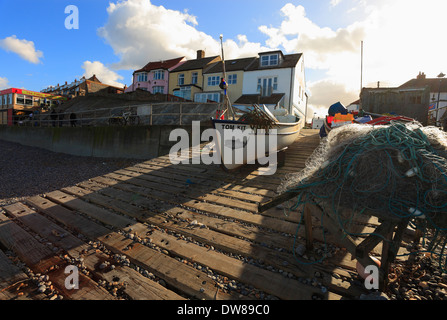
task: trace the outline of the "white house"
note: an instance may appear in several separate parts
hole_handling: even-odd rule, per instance
[[[295,114],[301,117],[305,117],[307,98],[306,92],[305,77],[304,58],[302,53],[285,55],[280,50],[260,53],[246,69],[244,73],[242,95],[239,99],[235,101],[235,104],[254,104],[252,103],[264,104],[271,109],[278,107],[282,107],[288,110],[289,114]]]
[[[318,117],[316,119],[315,116],[312,120],[312,129],[320,129],[323,125],[324,127],[324,120],[326,119]]]

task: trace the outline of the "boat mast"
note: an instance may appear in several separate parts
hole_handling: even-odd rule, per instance
[[[220,37],[221,45],[222,58],[223,68],[223,79],[224,85],[223,83],[222,87],[224,90],[224,98],[225,100],[224,105],[226,106],[226,110],[230,110],[234,121],[235,119],[235,115],[231,105],[231,103],[228,96],[227,91],[226,74],[226,70],[224,53],[223,44],[223,36],[221,33]]]

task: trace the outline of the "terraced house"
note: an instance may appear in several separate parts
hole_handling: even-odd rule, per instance
[[[271,109],[278,108],[284,108],[291,114],[295,114],[301,117],[305,116],[307,101],[304,60],[303,53],[285,54],[280,50],[261,52],[257,56],[230,60],[225,60],[226,81],[228,85],[228,93],[231,104],[264,104]],[[223,62],[220,56],[205,57],[205,52],[198,49],[196,59],[187,60],[183,57],[159,62],[150,62],[144,68],[135,71],[133,84],[127,88],[126,92],[134,91],[138,88],[155,93],[167,93],[193,102],[215,102],[220,103],[224,102],[223,91],[219,86],[221,80],[224,76]]]
[[[230,102],[234,102],[242,95],[243,87],[244,71],[256,58],[242,58],[244,59],[227,60],[225,61],[226,81],[228,85],[228,94]],[[195,101],[205,102],[207,101],[223,102],[223,92],[219,85],[220,82],[223,77],[223,62],[219,61],[209,68],[204,74],[204,93],[197,93],[194,98]]]
[[[205,57],[205,52],[202,50],[197,50],[197,59],[189,60],[172,70],[169,77],[169,94],[177,96],[192,101],[196,94],[204,92],[204,73],[215,63],[222,60],[220,56]]]
[[[124,92],[131,92],[139,89],[148,91],[154,94],[159,93],[163,94],[167,94],[169,89],[169,79],[170,71],[181,65],[186,62],[185,57],[180,57],[178,58],[162,61],[149,62],[142,68],[134,71],[133,76],[133,81],[132,85],[127,88]]]
[[[281,107],[287,109],[289,113],[304,117],[307,101],[305,78],[304,58],[302,53],[284,55],[279,49],[278,51],[262,52],[253,61],[244,71],[242,96],[234,102],[238,104],[264,104],[270,108]]]

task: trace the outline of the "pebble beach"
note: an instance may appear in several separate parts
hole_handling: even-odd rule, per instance
[[[0,205],[3,205],[15,202],[25,197],[45,193],[65,187],[74,185],[79,182],[129,166],[139,162],[138,160],[126,159],[111,159],[75,156],[66,154],[50,152],[44,149],[22,145],[6,141],[0,140],[0,177],[1,181],[0,188]]]

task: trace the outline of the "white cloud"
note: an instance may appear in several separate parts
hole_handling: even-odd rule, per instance
[[[339,5],[342,0],[331,0],[330,2],[330,6],[333,7],[337,6],[338,5]]]
[[[23,39],[18,39],[15,34],[11,36],[4,39],[0,39],[0,47],[4,49],[5,51],[9,52],[13,52],[19,55],[23,59],[31,63],[36,64],[41,63],[40,59],[43,57],[43,53],[35,48],[34,42]]]
[[[280,26],[262,26],[258,29],[268,36],[267,45],[283,47],[286,52],[304,52],[306,68],[324,71],[326,75],[321,80],[307,83],[310,93],[309,104],[317,106],[329,105],[338,101],[348,104],[358,99],[360,91],[361,53],[361,41],[364,42],[363,86],[374,85],[379,81],[390,86],[397,86],[415,77],[419,71],[425,72],[429,77],[435,77],[440,72],[447,69],[447,61],[444,57],[447,45],[439,34],[439,30],[443,30],[444,16],[447,11],[447,1],[427,0],[423,2],[412,0],[396,0],[392,1],[372,0],[357,0],[356,15],[361,16],[358,21],[337,29],[320,26],[307,17],[304,6],[288,4],[281,9],[284,19]],[[339,4],[336,0],[331,4]]]
[[[85,71],[83,75],[88,79],[94,75],[103,83],[119,87],[123,87],[124,85],[118,81],[123,79],[123,77],[115,72],[106,67],[105,65],[98,61],[85,61],[82,66]]]
[[[5,77],[0,77],[0,90],[2,90],[8,88],[9,84],[9,82],[7,78]]]
[[[312,98],[312,105],[314,109],[325,108],[327,112],[327,110],[333,103],[340,102],[346,106],[358,99],[359,99],[358,92],[352,91],[346,88],[346,87],[343,83],[330,80],[319,80],[321,81],[310,82],[307,84]]]
[[[109,4],[107,11],[109,16],[106,24],[98,29],[98,33],[113,49],[115,53],[122,59],[112,67],[119,69],[135,69],[143,67],[147,62],[184,56],[190,59],[196,57],[197,50],[205,50],[207,56],[221,55],[220,40],[203,32],[198,30],[198,23],[196,17],[186,12],[182,12],[151,4],[150,0],[128,0]],[[240,35],[237,40],[224,40],[225,58],[234,58],[255,55],[264,49],[259,43],[250,43],[244,35]]]

